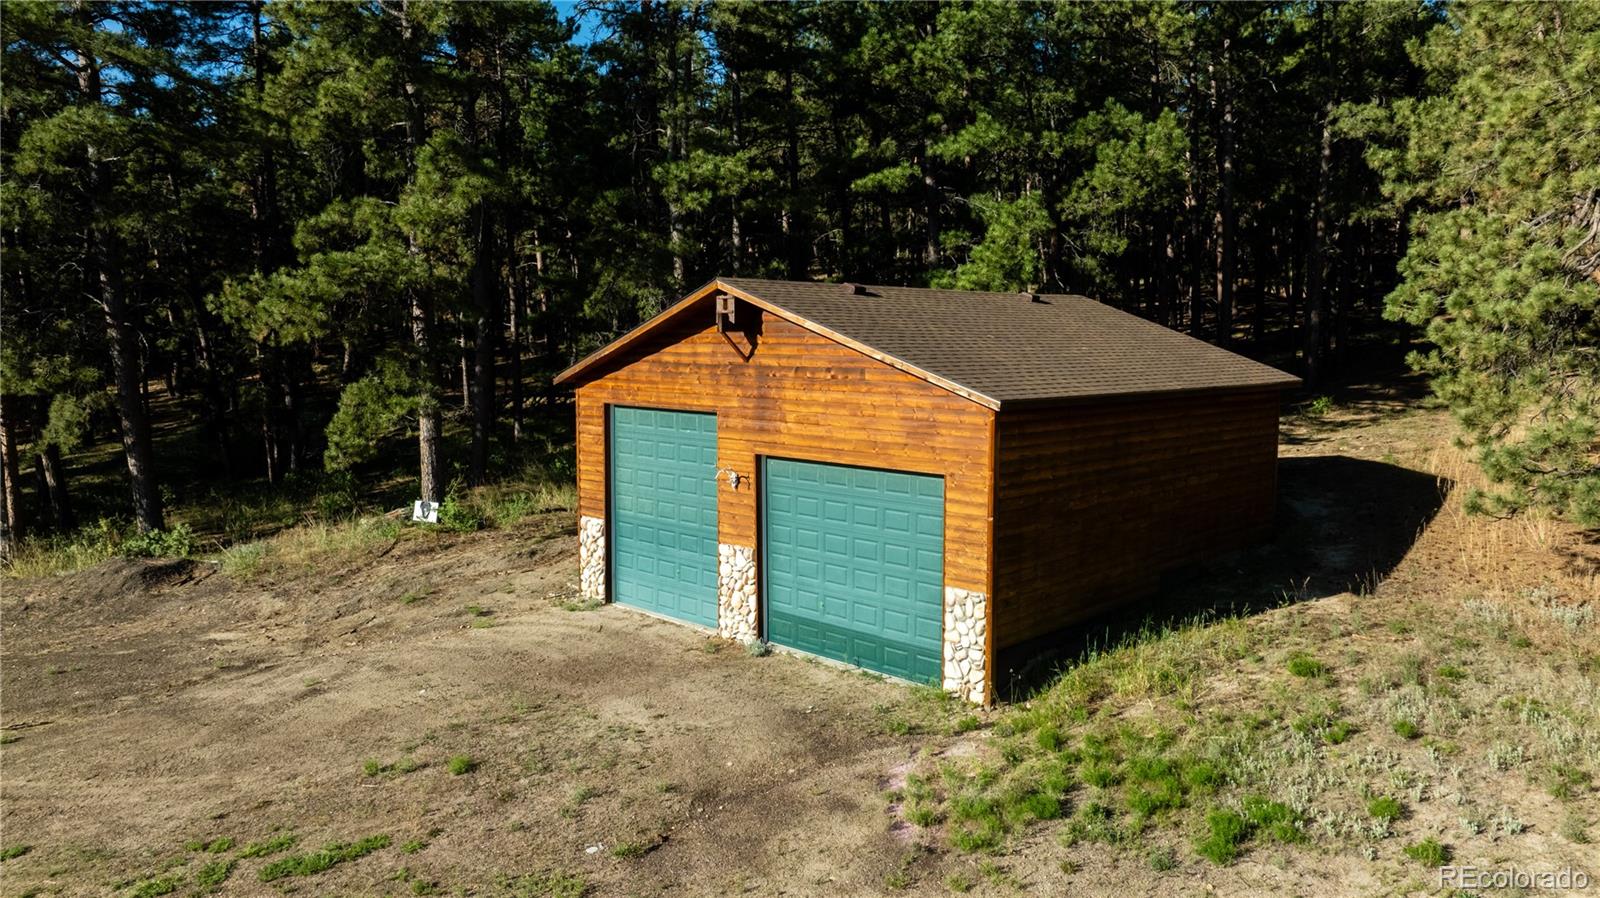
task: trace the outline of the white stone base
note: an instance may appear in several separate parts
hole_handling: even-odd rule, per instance
[[[983,593],[947,586],[944,591],[943,688],[972,703],[984,704],[987,698],[985,686],[986,660],[986,597]]]
[[[602,602],[606,599],[606,530],[604,519],[580,515],[579,531],[580,595],[584,600]]]
[[[718,632],[722,637],[743,641],[758,640],[757,613],[754,549],[750,547],[726,544],[718,544]]]

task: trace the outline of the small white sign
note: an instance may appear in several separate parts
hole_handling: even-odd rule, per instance
[[[437,524],[440,503],[419,500],[414,502],[412,520],[418,522]]]

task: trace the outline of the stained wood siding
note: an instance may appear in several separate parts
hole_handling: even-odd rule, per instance
[[[602,518],[606,513],[605,407],[609,404],[717,412],[718,465],[744,477],[736,491],[721,477],[718,488],[720,542],[757,547],[757,459],[759,455],[933,474],[945,477],[945,584],[989,593],[989,492],[992,470],[990,423],[994,412],[781,318],[740,303],[740,324],[760,317],[753,349],[745,334],[722,334],[714,325],[710,298],[701,314],[697,308],[683,316],[692,324],[668,325],[645,346],[629,350],[613,369],[576,390],[579,513]]]
[[[1000,411],[997,423],[996,563],[992,631],[996,650],[1045,635],[1105,610],[1109,605],[1154,591],[1162,571],[1213,553],[1242,546],[1264,534],[1272,520],[1276,482],[1278,393],[1258,392],[1201,394],[1160,399],[1099,401]]]

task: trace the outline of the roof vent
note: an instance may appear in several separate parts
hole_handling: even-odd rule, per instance
[[[867,295],[866,287],[860,284],[846,282],[841,285],[846,295]]]
[[[1044,303],[1046,302],[1039,294],[1028,291],[1023,291],[1018,295],[1034,303]]]

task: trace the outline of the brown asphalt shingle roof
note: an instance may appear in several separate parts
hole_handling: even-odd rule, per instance
[[[1038,303],[1021,294],[866,285],[864,295],[851,295],[841,285],[721,277],[720,282],[980,394],[1001,402],[1180,391],[1243,386],[1294,387],[1298,378],[1077,294],[1040,295]]]
[[[1037,302],[1022,294],[869,285],[857,296],[838,284],[719,277],[714,283],[762,301],[792,316],[987,399],[993,404],[1077,398],[1180,392],[1237,387],[1286,388],[1298,384],[1298,378],[1077,294],[1041,295]],[[560,375],[558,381],[568,380],[617,347],[614,343]]]

